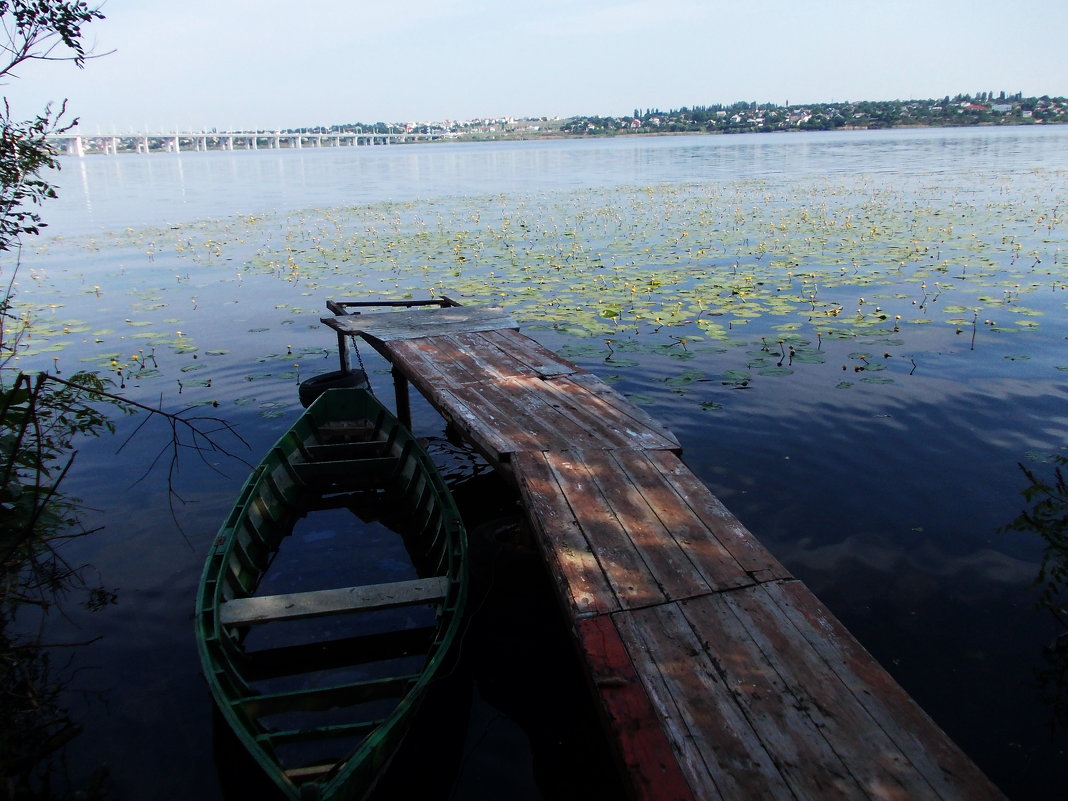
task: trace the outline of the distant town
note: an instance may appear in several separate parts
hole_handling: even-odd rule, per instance
[[[1068,100],[1064,97],[1024,97],[1020,94],[984,92],[976,96],[962,95],[929,100],[836,102],[785,106],[741,102],[730,105],[702,106],[665,111],[655,109],[635,110],[632,115],[617,117],[575,117],[562,122],[561,133],[576,135],[624,133],[687,132],[731,133],[800,130],[869,129],[905,127],[930,127],[1037,124],[1068,122]]]
[[[1024,97],[1022,93],[1008,94],[1003,91],[922,100],[850,101],[805,104],[741,102],[663,110],[655,108],[634,109],[632,113],[618,116],[530,117],[481,118],[462,121],[355,122],[267,131],[226,131],[220,130],[97,134],[70,134],[68,151],[75,154],[245,148],[396,144],[445,140],[464,141],[684,133],[742,133],[882,129],[893,128],[1055,124],[1068,122],[1068,100],[1063,96]]]
[[[837,102],[782,106],[771,103],[739,102],[733,104],[686,107],[664,111],[659,109],[634,109],[632,114],[617,116],[579,116],[571,117],[491,118],[460,121],[385,123],[350,123],[330,127],[331,131],[384,133],[401,130],[427,134],[443,134],[453,138],[572,136],[700,132],[730,133],[805,130],[860,129],[929,126],[934,127],[1068,122],[1068,99],[1062,96],[1023,97],[1021,93],[982,92],[976,95],[960,95],[928,100]]]

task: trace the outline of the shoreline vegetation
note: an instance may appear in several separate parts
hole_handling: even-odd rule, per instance
[[[271,131],[218,131],[186,132],[203,136],[210,150],[223,147],[221,138],[211,146],[211,135],[282,136],[291,139],[303,136],[355,135],[387,137],[393,143],[545,139],[706,133],[711,134],[758,133],[804,131],[859,130],[1053,124],[1068,124],[1068,97],[1048,95],[1025,97],[1020,93],[1008,94],[1003,91],[921,100],[867,101],[777,105],[773,103],[742,102],[664,110],[635,108],[632,114],[615,116],[529,117],[481,118],[463,121],[346,123]],[[86,152],[138,152],[137,133],[85,136]],[[167,147],[158,141],[153,148],[163,151]],[[282,147],[293,145],[286,140]]]

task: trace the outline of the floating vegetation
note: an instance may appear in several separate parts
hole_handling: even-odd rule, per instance
[[[868,384],[890,383],[915,373],[918,354],[929,372],[963,349],[1022,363],[1062,339],[1068,277],[1064,256],[1068,176],[1053,168],[1014,175],[1012,183],[997,174],[894,176],[838,174],[746,179],[388,203],[196,222],[172,228],[127,229],[48,244],[46,269],[15,300],[32,323],[19,358],[38,363],[71,348],[79,359],[143,379],[173,378],[200,368],[178,358],[202,353],[229,372],[216,374],[214,387],[242,397],[241,382],[289,382],[300,376],[300,359],[333,357],[332,339],[320,327],[321,301],[331,297],[398,299],[446,294],[466,303],[501,304],[529,331],[570,359],[621,376],[652,369],[667,388],[684,395],[696,380],[726,389],[753,388],[769,378],[787,381],[819,372],[828,387],[850,388],[838,365]],[[82,276],[78,256],[90,249],[110,249],[116,255]],[[108,355],[134,343],[154,350],[154,365]],[[240,373],[254,361],[278,365],[275,372]],[[66,275],[91,291],[63,292]]]

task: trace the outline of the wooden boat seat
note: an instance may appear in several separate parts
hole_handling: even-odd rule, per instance
[[[378,458],[366,458],[319,461],[293,462],[292,467],[302,481],[310,485],[320,484],[324,482],[336,482],[369,487],[381,484],[383,476],[389,476],[396,472],[402,464],[402,457],[394,456]]]
[[[310,444],[306,446],[307,455],[314,461],[327,461],[354,460],[385,457],[388,453],[390,443],[383,440],[364,440],[355,442],[335,442],[320,444]]]
[[[357,441],[367,440],[374,436],[376,430],[374,425],[367,421],[359,420],[352,421],[348,420],[331,420],[316,425],[316,430],[320,436],[334,440]]]
[[[289,779],[295,782],[302,782],[323,777],[329,774],[337,765],[333,762],[323,764],[287,769],[284,772]]]
[[[445,599],[450,581],[447,576],[436,576],[428,578],[380,584],[307,592],[231,599],[219,607],[219,623],[228,626],[248,626],[282,620],[290,620],[357,611],[365,611],[436,602]]]

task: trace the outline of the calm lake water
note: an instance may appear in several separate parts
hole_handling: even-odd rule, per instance
[[[530,335],[608,380],[679,434],[687,462],[774,554],[813,589],[934,718],[1013,799],[1059,798],[1068,784],[1064,665],[1050,662],[1043,649],[1060,630],[1049,611],[1034,609],[1043,543],[1036,535],[999,531],[1024,508],[1022,465],[1049,476],[1052,456],[1068,454],[1067,269],[1068,129],[1028,128],[649,138],[103,157],[64,161],[60,199],[46,207],[47,234],[23,254],[17,297],[35,320],[20,367],[108,372],[131,398],[177,410],[189,404],[234,424],[251,447],[234,446],[253,463],[299,412],[296,384],[335,367],[335,338],[319,321],[326,298],[391,299],[445,292],[471,303],[502,303]],[[66,556],[116,595],[116,602],[91,612],[75,597],[47,619],[49,637],[61,642],[99,639],[74,653],[67,699],[86,732],[68,746],[68,765],[76,781],[105,764],[115,799],[234,798],[192,637],[192,602],[204,554],[248,468],[219,455],[181,457],[169,497],[166,461],[139,482],[168,440],[162,425],[142,431],[115,453],[141,419],[118,419],[118,437],[83,443],[66,489],[86,501],[86,523],[104,530],[70,545]],[[559,634],[529,555],[518,548],[495,553],[468,660],[432,728],[460,749],[455,768],[418,790],[427,799],[611,797],[615,791],[596,769],[586,786],[566,783],[574,765],[602,765]],[[477,517],[501,515],[476,459],[444,442],[437,416],[417,402],[415,426]],[[363,352],[378,394],[391,397],[386,367]]]

